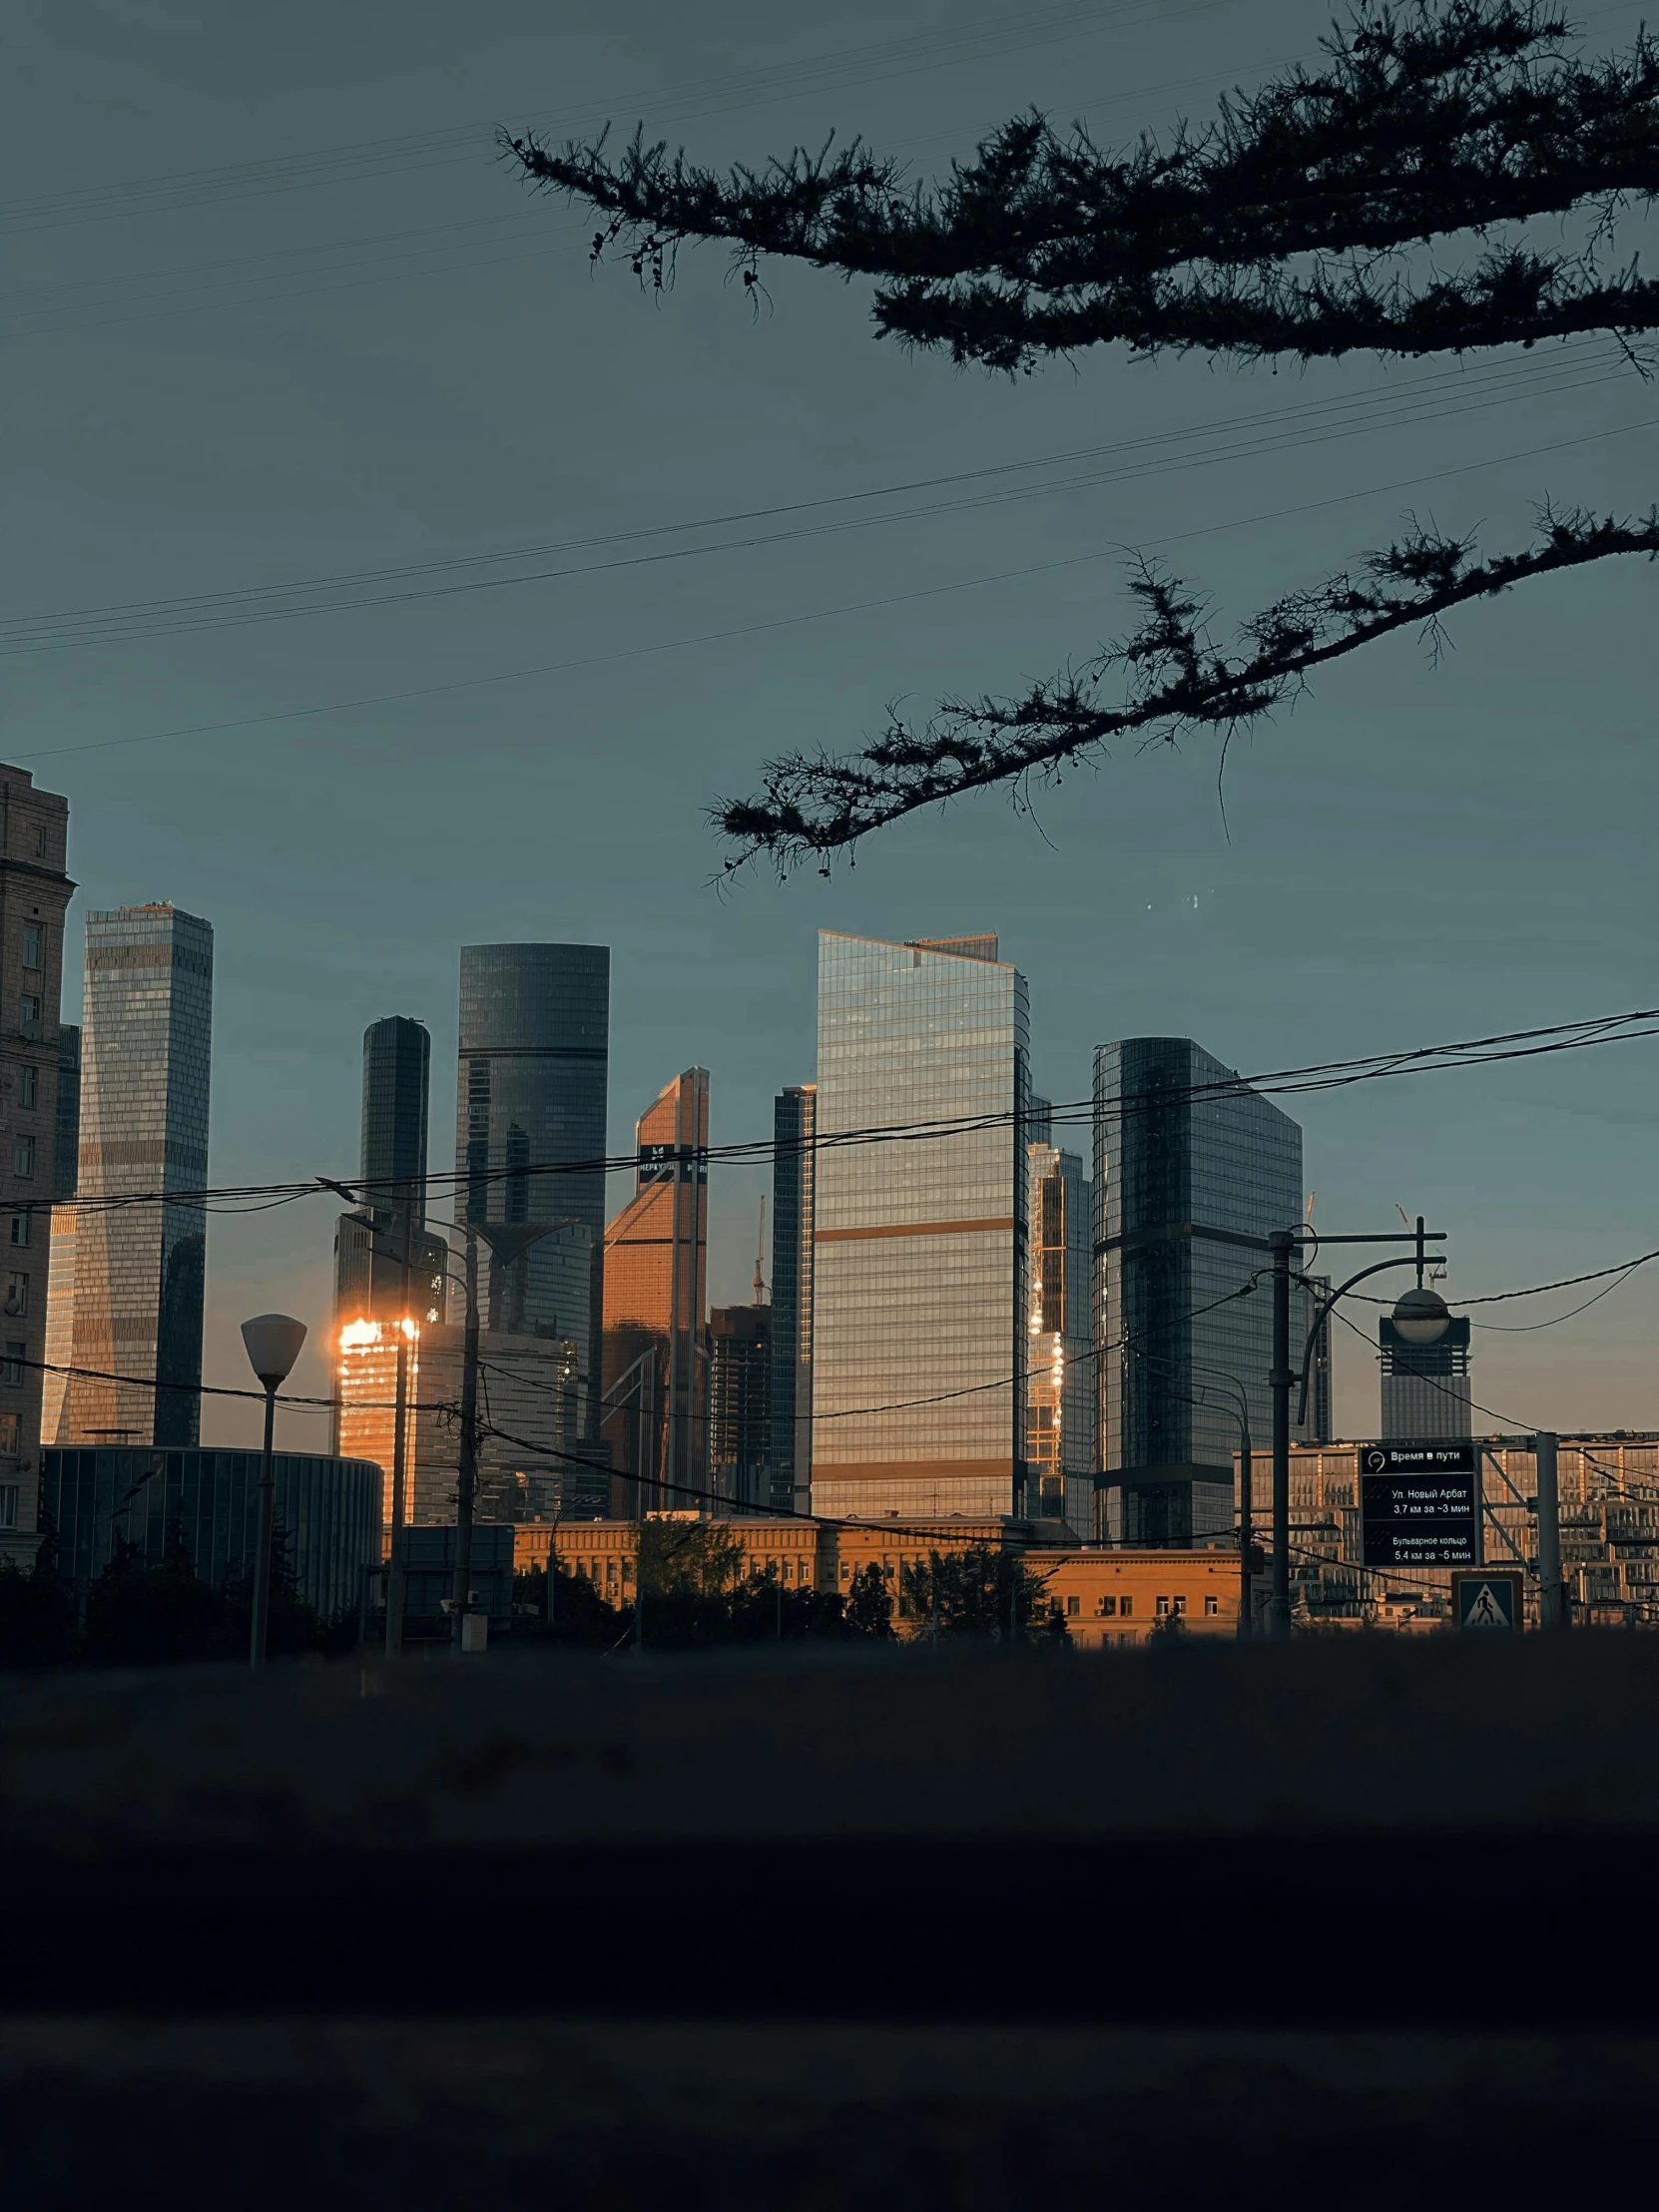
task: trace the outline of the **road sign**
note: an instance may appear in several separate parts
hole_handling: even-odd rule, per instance
[[[1480,1562],[1478,1461],[1473,1443],[1453,1442],[1441,1444],[1379,1443],[1362,1447],[1360,1455],[1362,1562],[1369,1568],[1403,1568],[1411,1566],[1472,1567]]]
[[[1453,1618],[1458,1629],[1474,1632],[1519,1633],[1524,1624],[1524,1577],[1519,1569],[1482,1569],[1452,1573]]]

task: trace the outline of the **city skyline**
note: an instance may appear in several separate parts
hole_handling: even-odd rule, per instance
[[[211,922],[164,901],[88,912],[74,1275],[58,1295],[72,1300],[73,1367],[53,1443],[191,1445],[199,1443],[207,1255],[206,1250],[211,1075],[214,933]],[[123,1207],[94,1203],[160,1191],[181,1194],[165,1203]]]

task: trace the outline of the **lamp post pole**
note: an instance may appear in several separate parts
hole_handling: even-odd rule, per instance
[[[412,1196],[406,1187],[400,1199],[400,1293],[395,1325],[397,1332],[394,1401],[394,1424],[389,1556],[386,1581],[385,1652],[388,1661],[401,1657],[406,1599],[406,1569],[403,1531],[407,1513],[407,1447],[409,1353],[409,1311],[412,1269]]]
[[[455,1561],[451,1595],[452,1607],[451,1638],[457,1656],[465,1649],[465,1625],[470,1596],[473,1521],[476,1485],[477,1399],[479,1330],[477,1236],[471,1223],[466,1228],[465,1255],[466,1300],[459,1432]]]
[[[257,1673],[264,1669],[267,1657],[274,1522],[274,1435],[276,1391],[291,1370],[306,1337],[305,1325],[285,1315],[263,1315],[243,1324],[242,1333],[251,1364],[266,1393],[262,1469],[258,1487],[256,1551],[251,1613],[250,1669]]]
[[[1268,1630],[1271,1640],[1289,1640],[1291,1630],[1289,1530],[1290,1514],[1290,1391],[1296,1379],[1290,1367],[1290,1262],[1294,1236],[1290,1230],[1271,1232],[1273,1363],[1270,1376],[1272,1398],[1272,1489],[1271,1504],[1274,1544]]]
[[[266,1664],[268,1643],[272,1546],[274,1530],[274,1436],[276,1382],[265,1380],[264,1437],[261,1474],[258,1487],[256,1555],[252,1610],[250,1665],[251,1671],[260,1672]]]

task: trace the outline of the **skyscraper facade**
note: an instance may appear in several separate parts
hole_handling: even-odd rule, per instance
[[[78,1183],[79,1161],[81,1062],[82,1031],[79,1025],[61,1024],[58,1034],[58,1072],[54,1135],[53,1202],[60,1203],[74,1198]]]
[[[771,1378],[769,1419],[771,1476],[769,1502],[777,1510],[804,1511],[809,1507],[812,1452],[816,1084],[789,1086],[776,1098],[773,1203]]]
[[[1392,1441],[1467,1440],[1473,1435],[1468,1365],[1471,1325],[1466,1317],[1449,1317],[1444,1335],[1432,1344],[1411,1344],[1401,1337],[1392,1320],[1385,1315],[1379,1322],[1382,1378],[1382,1439]]]
[[[31,1565],[36,1546],[42,1441],[42,1363],[46,1348],[60,1053],[59,1023],[64,917],[73,886],[65,871],[68,808],[63,797],[35,789],[29,771],[0,765],[0,1211],[6,1247],[3,1315],[0,1319],[0,1556]]]
[[[579,1426],[584,1437],[596,1437],[601,1350],[610,954],[604,946],[545,943],[467,946],[461,950],[456,1152],[457,1206],[468,1222],[549,1227],[520,1257],[501,1267],[491,1260],[488,1294],[491,1325],[511,1332],[569,1340],[579,1348]]]
[[[408,1403],[416,1402],[420,1332],[444,1322],[449,1245],[424,1231],[430,1045],[425,1025],[407,1017],[388,1017],[370,1025],[364,1034],[360,1179],[366,1204],[337,1220],[334,1247],[335,1382],[332,1448],[336,1454],[372,1460],[385,1474],[385,1518],[390,1521],[395,1432],[395,1374],[399,1326],[408,1337]],[[406,1205],[409,1234],[409,1273],[406,1287],[402,1264]]]
[[[1026,1271],[1028,1020],[1025,983],[988,936],[895,943],[827,932],[820,935],[816,1185],[814,1222],[812,1494],[814,1510],[829,1515],[1011,1514],[1023,1508],[1026,1431]],[[908,1128],[917,1134],[837,1143],[859,1130]],[[987,1126],[922,1136],[931,1125],[983,1117]]]
[[[1243,1411],[1258,1445],[1270,1435],[1271,1302],[1264,1280],[1269,1232],[1295,1228],[1302,1218],[1302,1131],[1292,1119],[1189,1038],[1145,1037],[1101,1046],[1094,1061],[1094,1174],[1095,1326],[1107,1536],[1119,1542],[1159,1544],[1226,1537],[1233,1530],[1233,1463]],[[1302,1343],[1293,1313],[1294,1350]]]
[[[408,1195],[417,1228],[425,1222],[424,1180],[427,1171],[430,1039],[424,1024],[410,1017],[390,1016],[370,1024],[363,1037],[361,1180],[372,1188],[364,1195],[375,1212],[389,1211],[392,1198]]]
[[[707,1376],[704,1331],[707,1267],[709,1072],[697,1066],[666,1086],[636,1125],[636,1193],[604,1233],[604,1435],[612,1444],[612,1465],[639,1489],[636,1510],[699,1510],[707,1502]]]
[[[190,1446],[198,1442],[205,1273],[205,1208],[198,1194],[207,1184],[214,936],[210,923],[165,902],[88,914],[79,1195],[73,1334],[76,1374],[66,1394],[60,1442]],[[153,1193],[182,1195],[160,1202],[106,1209],[100,1201]]]
[[[709,1330],[709,1453],[711,1488],[739,1509],[751,1509],[771,1502],[770,1408],[772,1370],[772,1306],[759,1304],[712,1309]]]
[[[1091,1192],[1081,1156],[1046,1142],[1028,1144],[1029,1291],[1027,1412],[1027,1512],[1038,1518],[1064,1520],[1078,1539],[1092,1541],[1095,1525],[1095,1385],[1091,1330]]]

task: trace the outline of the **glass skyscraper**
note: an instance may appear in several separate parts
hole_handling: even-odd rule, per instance
[[[1232,1534],[1235,1455],[1241,1433],[1235,1405],[1247,1408],[1255,1447],[1265,1451],[1271,1432],[1272,1326],[1266,1243],[1270,1231],[1296,1228],[1303,1218],[1302,1131],[1292,1119],[1190,1039],[1146,1036],[1098,1047],[1094,1072],[1094,1179],[1095,1325],[1108,1539],[1162,1545]],[[1293,1358],[1300,1358],[1308,1308],[1301,1294],[1293,1305]]]
[[[597,1433],[602,1315],[601,1280],[605,1209],[609,988],[609,949],[599,945],[542,943],[468,946],[461,950],[456,1155],[458,1217],[471,1222],[553,1225],[509,1268],[490,1268],[491,1324],[527,1335],[568,1339],[578,1347],[582,1434],[591,1440]]]
[[[166,902],[88,915],[73,1335],[74,1367],[132,1381],[72,1377],[60,1420],[59,1442],[191,1446],[199,1436],[205,1269],[205,1209],[200,1197],[106,1209],[98,1201],[150,1193],[200,1194],[207,1182],[214,935],[211,924]]]
[[[409,1404],[415,1404],[419,1387],[420,1334],[444,1322],[449,1248],[444,1238],[424,1234],[430,1044],[425,1025],[409,1017],[384,1017],[364,1032],[360,1177],[365,1203],[361,1210],[339,1217],[335,1233],[334,1324],[335,1403],[331,1420],[334,1453],[373,1461],[384,1469],[384,1518],[391,1519],[395,1438],[395,1376],[399,1324],[413,1327],[406,1376]],[[404,1295],[402,1206],[397,1202],[399,1184],[409,1192],[410,1264],[407,1301]]]
[[[770,1504],[781,1511],[808,1509],[812,1452],[816,1085],[787,1087],[775,1100],[770,1421]]]
[[[1095,1528],[1095,1384],[1091,1329],[1091,1195],[1082,1157],[1044,1140],[1028,1143],[1029,1316],[1027,1334],[1027,1512],[1038,1518],[1064,1520],[1078,1539],[1092,1540]],[[1027,1125],[1033,1132],[1043,1124],[1039,1107]]]
[[[1025,984],[989,936],[893,943],[824,931],[820,938],[813,1360],[813,1510],[830,1515],[999,1515],[1022,1509],[1027,1403],[1025,1399],[1028,1021]],[[922,1137],[932,1123],[993,1116],[988,1127]],[[910,1127],[917,1135],[837,1143],[848,1132]]]
[[[408,1184],[417,1227],[424,1223],[426,1199],[423,1182],[427,1169],[430,1038],[423,1023],[408,1017],[391,1016],[370,1024],[363,1037],[361,1179],[369,1185]],[[376,1189],[368,1200],[377,1212],[387,1210],[390,1194]]]
[[[646,1510],[707,1510],[707,1355],[704,1340],[707,1266],[709,1075],[696,1066],[669,1083],[636,1124],[636,1194],[606,1230],[604,1253],[604,1436],[611,1444],[613,1466],[638,1486],[624,1499],[629,1515]]]

